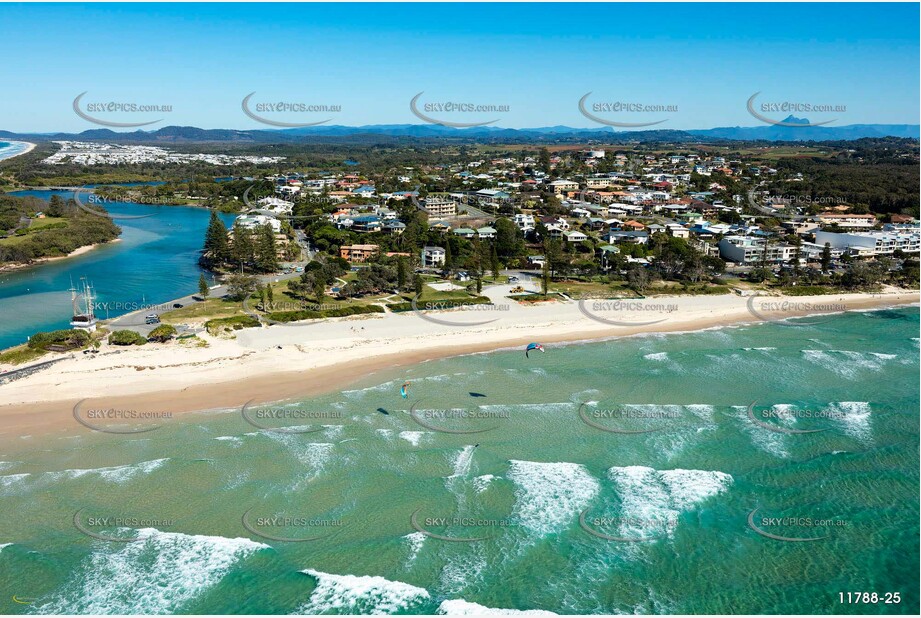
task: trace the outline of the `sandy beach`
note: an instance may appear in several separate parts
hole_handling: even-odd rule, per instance
[[[14,141],[8,141],[7,143],[11,144],[11,145],[24,144],[25,148],[18,152],[12,154],[6,155],[0,152],[0,161],[5,161],[21,155],[26,154],[32,151],[36,146],[36,144],[30,142]]]
[[[822,296],[745,298],[737,295],[653,297],[614,307],[602,305],[603,301],[550,301],[525,305],[506,299],[509,286],[494,286],[483,291],[494,300],[493,307],[429,312],[423,315],[451,324],[435,323],[415,313],[385,314],[288,325],[274,325],[237,331],[234,339],[199,334],[208,346],[179,343],[123,348],[105,345],[96,355],[75,354],[43,370],[0,386],[0,436],[13,436],[40,431],[66,432],[75,430],[73,406],[84,399],[89,406],[176,413],[238,407],[251,400],[257,403],[287,400],[340,389],[377,372],[444,357],[522,347],[531,342],[542,342],[551,356],[554,344],[607,339],[641,334],[677,332],[814,315],[919,303],[919,294],[895,290],[880,294],[841,294]]]

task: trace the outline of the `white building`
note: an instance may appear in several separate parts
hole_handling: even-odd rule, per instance
[[[265,225],[270,225],[274,233],[279,233],[281,230],[281,222],[275,218],[260,214],[250,214],[239,215],[234,222],[234,226],[239,226],[243,228],[253,230],[261,227]]]
[[[436,246],[425,246],[422,251],[421,257],[423,266],[429,268],[433,268],[444,265],[446,253],[444,248]]]
[[[442,196],[433,196],[427,197],[424,201],[424,208],[429,214],[435,217],[452,217],[457,214],[457,210],[455,202]]]
[[[816,231],[816,244],[823,247],[827,242],[833,250],[841,250],[851,254],[861,256],[884,255],[891,254],[898,249],[906,253],[918,253],[921,240],[921,232],[890,232],[874,231],[839,233]]]
[[[762,239],[746,236],[727,236],[719,241],[718,247],[722,258],[740,264],[757,264],[762,262],[773,263],[786,262],[796,256],[796,247],[792,245],[769,243]]]
[[[521,213],[513,215],[513,222],[523,231],[529,231],[535,229],[535,219],[533,215],[527,214],[519,214]]]

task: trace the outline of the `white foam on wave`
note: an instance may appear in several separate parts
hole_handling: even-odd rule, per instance
[[[458,595],[480,580],[488,565],[487,560],[482,547],[479,547],[475,544],[461,544],[465,546],[456,548],[450,559],[444,566],[440,574],[440,585],[442,594]]]
[[[748,410],[747,406],[733,406],[733,416],[741,421],[743,429],[748,435],[754,445],[761,450],[776,457],[783,458],[789,458],[790,454],[787,448],[784,434],[769,430],[752,423],[748,415]]]
[[[652,353],[646,354],[642,357],[647,360],[658,361],[665,361],[669,360],[668,354],[665,352],[660,352],[656,353]]]
[[[242,442],[242,438],[235,436],[218,436],[213,439],[219,441],[224,441],[229,442],[235,445],[240,445]]]
[[[12,545],[14,544],[12,543],[0,543],[0,551],[1,553],[3,549]]]
[[[578,515],[598,493],[600,486],[598,482],[582,465],[567,462],[545,463],[511,460],[508,476],[516,485],[516,499],[515,512],[518,520],[522,526],[543,535],[558,532],[574,522]]]
[[[690,510],[712,497],[726,491],[733,481],[731,475],[717,471],[675,469],[661,471],[642,466],[628,466],[610,468],[607,475],[614,484],[621,501],[620,523],[618,529],[618,534],[628,538],[640,538],[663,535],[672,536],[680,512]]]
[[[869,402],[854,402],[844,401],[830,404],[828,410],[833,414],[832,418],[839,426],[844,433],[864,443],[872,443],[871,410]]]
[[[45,475],[55,481],[67,479],[75,479],[90,475],[98,475],[102,479],[109,482],[122,483],[141,475],[148,474],[160,468],[169,459],[163,458],[129,465],[89,469],[72,469],[45,473]]]
[[[774,351],[778,349],[775,347],[743,347],[745,348],[741,348],[745,351]]]
[[[804,357],[807,361],[818,365],[827,370],[847,378],[855,378],[860,371],[881,371],[887,361],[897,358],[897,355],[874,353],[868,353],[846,350],[820,350],[808,349],[802,351]]]
[[[414,532],[401,537],[409,544],[409,554],[407,558],[406,565],[407,568],[413,564],[418,556],[424,544],[426,537],[422,532]]]
[[[19,483],[21,481],[30,476],[30,474],[26,473],[17,474],[4,476],[0,476],[0,489],[4,489]]]
[[[496,477],[491,474],[486,474],[473,478],[473,486],[477,493],[481,493],[487,489],[488,489],[492,482]]]
[[[375,576],[336,575],[309,569],[301,571],[317,579],[317,585],[307,601],[295,611],[300,614],[340,613],[349,614],[382,614],[407,613],[411,609],[427,602],[431,598],[427,590],[412,585]]]
[[[113,544],[106,543],[86,560],[76,574],[75,579],[46,604],[36,607],[37,613],[52,614],[153,614],[178,613],[188,603],[216,584],[241,560],[269,546],[243,538],[230,538],[169,533],[147,528],[138,531],[138,541],[122,545],[113,552]]]
[[[266,432],[265,435],[284,445],[290,454],[307,467],[307,478],[313,478],[321,474],[332,457],[334,444],[323,442],[303,442],[303,435],[274,432]]]
[[[543,610],[526,610],[504,609],[492,608],[460,599],[454,600],[446,600],[441,603],[437,610],[437,614],[448,615],[473,615],[477,616],[488,615],[522,615],[545,616],[555,616],[555,613]]]
[[[414,446],[419,446],[420,442],[426,434],[426,432],[418,431],[402,431],[398,434],[400,438],[407,441]]]
[[[455,454],[453,460],[453,473],[447,478],[460,478],[465,477],[469,474],[472,463],[475,446],[471,445],[467,445],[460,451]]]

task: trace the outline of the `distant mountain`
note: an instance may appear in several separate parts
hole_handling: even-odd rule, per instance
[[[647,142],[750,141],[831,141],[886,137],[921,138],[921,127],[914,125],[863,124],[839,126],[809,126],[809,120],[790,116],[782,122],[804,126],[769,125],[750,127],[724,127],[694,130],[615,131],[608,127],[576,128],[561,126],[515,129],[487,126],[462,129],[429,124],[370,125],[354,127],[335,125],[326,125],[278,130],[203,129],[195,127],[168,126],[152,131],[116,132],[106,129],[91,129],[77,134],[57,133],[49,134],[0,132],[0,139],[97,141],[150,144],[221,142],[261,144],[278,143],[310,143],[364,141],[448,140],[462,142],[470,140],[519,143],[536,142],[572,142],[597,141],[601,143]]]
[[[863,138],[872,138],[893,137],[918,139],[921,135],[920,125],[898,124],[893,125],[881,124],[861,124],[838,126],[829,125],[811,126],[809,119],[797,118],[791,115],[781,121],[787,125],[797,124],[802,126],[767,125],[752,127],[724,127],[702,130],[691,130],[687,132],[698,136],[736,140],[799,141],[820,141],[851,140]]]

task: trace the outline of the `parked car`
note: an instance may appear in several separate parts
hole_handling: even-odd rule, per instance
[[[172,306],[177,309],[183,307],[183,304],[179,303],[174,303]]]
[[[158,315],[156,314],[150,314],[146,316],[145,317],[145,324],[156,324],[160,323],[160,319]]]

